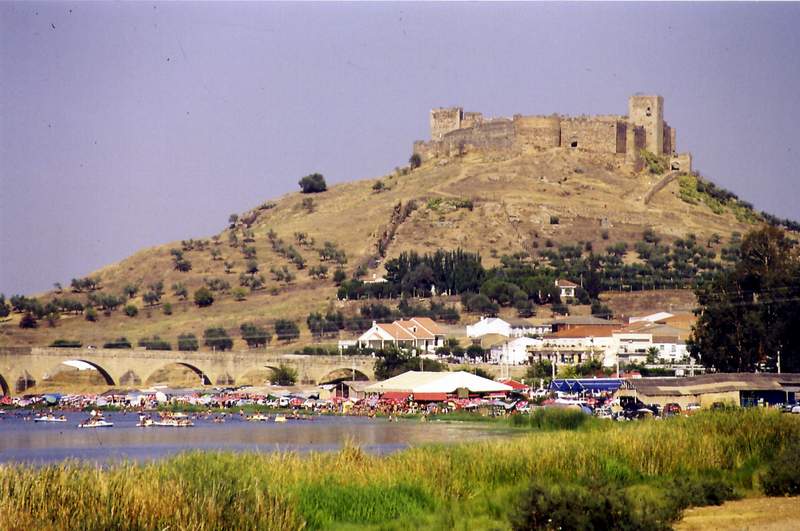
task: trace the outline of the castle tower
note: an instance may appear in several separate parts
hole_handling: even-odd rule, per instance
[[[629,98],[629,120],[633,125],[643,127],[645,132],[645,146],[648,151],[659,155],[664,154],[664,131],[663,108],[663,97],[656,95],[634,95]]]
[[[437,141],[441,140],[444,134],[461,128],[464,113],[462,107],[451,107],[449,108],[438,108],[430,110],[430,118],[431,140]]]

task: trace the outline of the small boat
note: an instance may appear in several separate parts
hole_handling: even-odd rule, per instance
[[[67,418],[63,416],[57,417],[52,414],[47,414],[45,415],[41,415],[34,418],[34,422],[52,422],[63,423],[67,422]]]
[[[274,420],[274,422],[281,423],[287,422],[287,419],[285,415],[281,414],[276,414]]]
[[[173,419],[169,418],[158,421],[154,421],[153,424],[154,426],[163,427],[190,427],[194,426],[194,423],[187,419]]]
[[[114,424],[101,418],[92,418],[78,424],[78,428],[96,428],[113,427]]]
[[[256,414],[255,414],[248,417],[247,418],[248,421],[255,421],[266,422],[270,420],[270,418],[268,415]]]
[[[150,427],[154,425],[154,421],[151,418],[148,417],[140,419],[136,426],[139,427]]]

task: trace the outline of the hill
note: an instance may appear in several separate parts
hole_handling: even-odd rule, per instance
[[[99,280],[98,294],[121,294],[126,286],[139,286],[135,295],[124,303],[138,307],[136,317],[127,316],[121,306],[90,323],[83,314],[62,314],[52,327],[42,320],[36,329],[20,329],[18,313],[0,326],[0,345],[45,345],[60,337],[97,345],[122,335],[133,341],[156,334],[173,343],[179,334],[189,332],[199,335],[210,326],[222,326],[238,338],[241,322],[271,325],[280,317],[301,323],[301,343],[311,340],[305,322],[308,313],[333,307],[352,313],[358,305],[337,300],[337,288],[332,277],[339,261],[348,278],[359,272],[366,279],[383,276],[382,264],[405,251],[429,252],[459,248],[480,254],[486,268],[499,264],[504,255],[531,255],[567,244],[598,253],[622,241],[631,246],[649,229],[663,242],[674,242],[690,233],[718,259],[726,246],[763,220],[746,203],[717,195],[694,176],[631,171],[615,156],[555,148],[518,153],[470,152],[457,157],[433,159],[414,169],[402,168],[380,178],[343,183],[318,194],[292,193],[242,213],[217,235],[149,248],[88,275]],[[192,303],[192,295],[203,286],[213,288],[214,304],[201,308]],[[144,303],[148,286],[162,282],[164,294],[156,305]],[[89,292],[70,293],[66,286],[62,295],[52,291],[39,297],[44,302],[58,296],[88,301]],[[173,293],[176,283],[185,286],[188,300]],[[623,256],[626,264],[641,260],[630,250]],[[237,293],[240,283],[258,288]],[[165,302],[171,306],[169,315],[165,314]]]

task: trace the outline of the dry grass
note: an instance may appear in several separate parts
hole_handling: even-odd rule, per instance
[[[110,318],[101,314],[97,323],[86,322],[82,316],[62,318],[54,329],[43,323],[37,331],[19,330],[15,318],[0,326],[0,345],[45,345],[57,338],[77,338],[94,345],[120,335],[134,340],[156,334],[174,341],[179,332],[200,333],[210,325],[236,329],[243,320],[266,324],[284,316],[303,322],[310,311],[323,310],[335,300],[336,289],[331,280],[311,280],[306,270],[296,271],[297,281],[286,287],[270,279],[269,268],[289,264],[272,250],[266,236],[270,229],[298,249],[311,266],[320,264],[317,252],[294,243],[294,232],[304,232],[315,239],[317,248],[326,240],[336,242],[348,255],[347,273],[375,253],[375,242],[389,221],[394,205],[416,199],[420,206],[399,229],[386,258],[397,256],[401,251],[459,247],[482,254],[486,266],[497,264],[499,255],[531,250],[535,240],[542,249],[547,239],[563,244],[589,240],[598,251],[615,242],[639,240],[644,229],[651,226],[669,239],[694,232],[701,240],[715,232],[727,237],[734,231],[745,232],[749,227],[737,221],[732,214],[716,215],[703,205],[688,205],[677,198],[677,183],[672,183],[645,207],[641,198],[656,178],[646,175],[630,175],[616,159],[566,150],[554,150],[506,158],[471,154],[461,159],[428,162],[408,175],[389,175],[381,178],[389,189],[378,194],[371,188],[376,180],[362,180],[334,186],[324,193],[313,195],[315,209],[310,214],[302,205],[303,195],[295,192],[279,199],[275,208],[262,211],[253,228],[259,265],[268,280],[266,289],[249,295],[245,301],[236,302],[231,295],[223,295],[209,308],[199,309],[172,296],[169,286],[182,281],[192,294],[208,278],[224,278],[235,288],[245,261],[240,250],[227,245],[228,229],[220,233],[221,260],[213,260],[209,250],[185,252],[193,267],[187,274],[173,270],[170,248],[180,248],[180,242],[145,249],[120,262],[97,271],[107,292],[119,292],[125,284],[138,283],[143,287],[162,279],[167,292],[164,300],[174,305],[173,315],[164,315],[160,308],[145,309],[140,294],[132,302],[140,308],[139,316],[130,319],[117,310]],[[475,209],[428,209],[427,198],[471,198]],[[601,219],[609,221],[609,240],[602,240]],[[224,274],[223,262],[235,261],[234,274]],[[551,214],[560,217],[559,225],[549,224]],[[303,342],[311,340],[303,325]]]
[[[727,502],[723,505],[690,509],[686,511],[684,517],[674,528],[679,531],[728,531],[751,530],[778,531],[792,531],[800,529],[800,498],[753,498]]]

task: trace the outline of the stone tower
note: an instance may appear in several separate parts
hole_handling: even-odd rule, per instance
[[[645,146],[648,151],[660,155],[664,154],[664,131],[663,108],[663,97],[656,95],[635,95],[630,97],[629,102],[629,119],[632,124],[643,127],[645,132]]]

